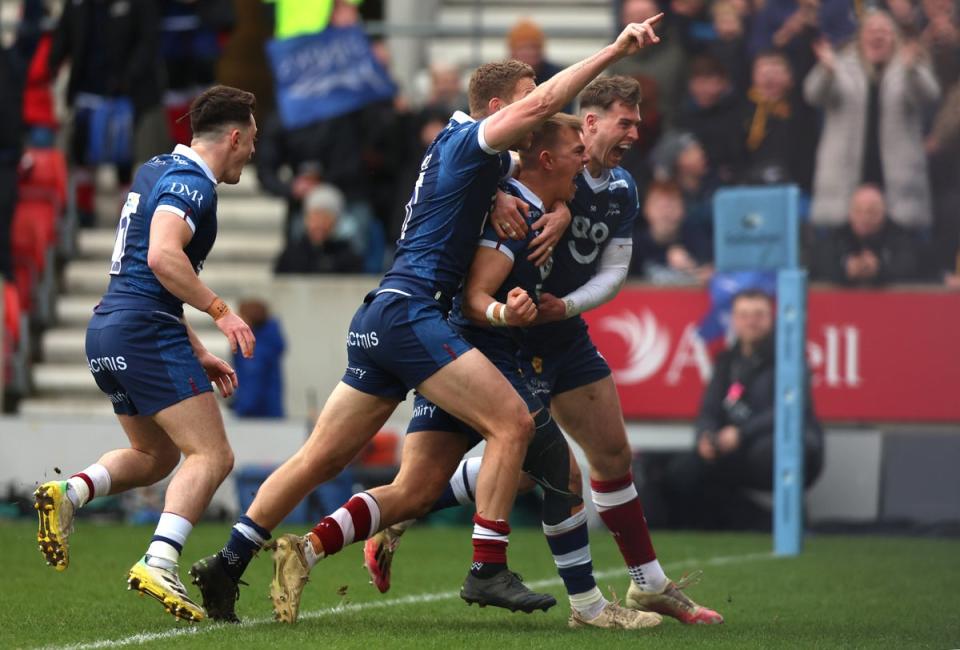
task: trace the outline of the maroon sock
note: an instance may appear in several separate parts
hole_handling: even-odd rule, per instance
[[[614,537],[628,566],[637,566],[655,560],[656,555],[633,479],[632,472],[619,479],[604,481],[591,479],[592,497],[601,518]]]
[[[380,510],[375,498],[366,493],[360,493],[355,495],[339,509],[330,515],[322,519],[311,531],[320,540],[324,555],[328,556],[338,552],[344,547],[358,540],[364,540],[379,529]]]
[[[475,513],[474,520],[473,543],[474,550],[471,571],[479,577],[490,577],[489,574],[495,573],[506,566],[507,562],[506,554],[510,527],[506,521],[500,520],[495,521],[484,519]]]

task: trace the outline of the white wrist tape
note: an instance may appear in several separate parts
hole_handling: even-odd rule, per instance
[[[506,305],[499,302],[495,301],[490,303],[486,309],[485,315],[489,323],[493,326],[506,326],[507,322],[505,317]],[[496,310],[499,305],[500,308],[498,315]]]

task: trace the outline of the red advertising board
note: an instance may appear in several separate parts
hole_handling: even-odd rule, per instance
[[[960,422],[960,294],[936,291],[845,291],[815,288],[810,291],[808,306],[807,351],[817,414],[824,420],[877,421]],[[706,291],[647,287],[627,287],[611,302],[587,314],[591,335],[613,370],[626,418],[695,418],[703,390],[712,370],[712,359],[706,343],[698,335],[697,326],[710,307]]]

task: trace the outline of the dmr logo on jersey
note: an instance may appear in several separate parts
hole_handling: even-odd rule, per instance
[[[191,201],[195,202],[198,206],[201,205],[204,197],[198,190],[192,189],[184,183],[172,181],[169,192],[179,195],[187,196]]]

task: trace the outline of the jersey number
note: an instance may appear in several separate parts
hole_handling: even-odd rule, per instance
[[[114,247],[111,259],[111,264],[110,275],[116,275],[120,274],[122,259],[125,251],[127,235],[132,217],[138,208],[141,195],[131,191],[128,195],[121,213]]]

